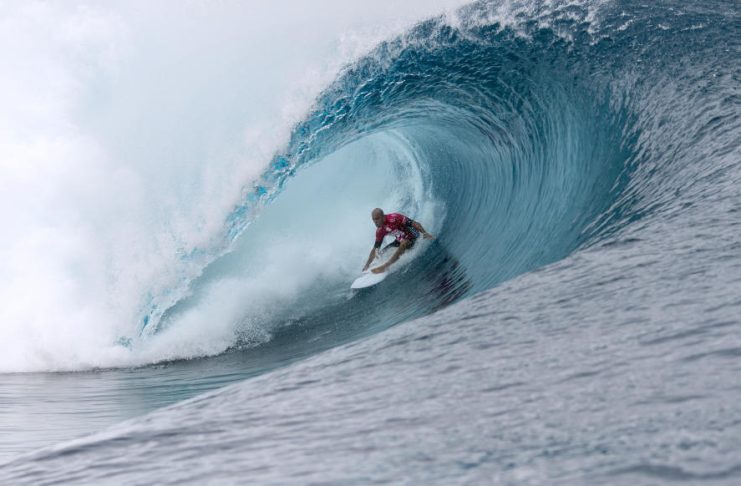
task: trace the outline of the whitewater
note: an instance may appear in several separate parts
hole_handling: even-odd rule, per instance
[[[741,474],[741,318],[741,12],[734,2],[537,1],[279,2],[78,2],[56,5],[43,2],[0,3],[0,104],[0,481],[10,484],[231,483],[578,484],[737,483]],[[349,290],[373,243],[372,208],[408,214],[437,236],[406,253],[381,285],[361,291]]]

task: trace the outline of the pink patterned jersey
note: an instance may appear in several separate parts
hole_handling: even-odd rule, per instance
[[[397,241],[408,240],[413,242],[419,235],[419,232],[412,226],[413,220],[399,213],[392,213],[384,215],[384,223],[376,232],[375,246],[378,248],[382,243],[384,237],[388,234],[393,235]]]

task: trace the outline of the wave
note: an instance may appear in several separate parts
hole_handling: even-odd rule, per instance
[[[433,18],[385,42],[349,66],[317,97],[308,115],[294,126],[288,143],[259,178],[244,188],[242,200],[227,214],[216,242],[181,250],[178,276],[145,292],[137,319],[119,343],[146,362],[203,356],[288,340],[305,342],[294,355],[314,352],[434,311],[450,303],[614,237],[644,219],[672,210],[677,193],[685,191],[689,174],[704,167],[695,163],[699,147],[722,151],[714,125],[733,114],[724,100],[719,111],[705,108],[728,91],[704,92],[696,72],[684,72],[665,53],[666,45],[689,50],[684,59],[696,67],[712,62],[699,57],[711,37],[696,34],[725,28],[711,20],[725,13],[704,7],[691,15],[673,15],[663,8],[610,2],[476,2],[449,16]],[[407,213],[440,237],[405,257],[383,287],[355,294],[347,289],[372,244],[371,208]],[[733,83],[725,73],[712,82]]]
[[[578,249],[599,243],[649,214],[659,213],[661,174],[676,162],[677,151],[676,126],[655,126],[655,121],[672,113],[657,104],[662,100],[689,108],[679,85],[693,86],[693,79],[667,81],[670,74],[657,64],[650,67],[652,83],[636,79],[627,62],[631,55],[636,63],[683,33],[682,29],[660,31],[638,50],[627,49],[612,37],[628,29],[645,30],[639,19],[625,19],[616,7],[581,3],[508,5],[506,18],[499,3],[479,2],[460,11],[456,23],[442,16],[422,23],[402,36],[386,42],[346,69],[317,100],[309,116],[295,127],[289,144],[227,220],[230,234],[238,243],[227,258],[229,265],[218,262],[190,287],[199,302],[219,302],[222,295],[244,295],[250,304],[238,306],[225,320],[236,337],[231,347],[250,347],[281,336],[325,335],[328,329],[345,329],[320,345],[321,349],[434,311],[450,303],[567,256]],[[372,231],[368,213],[374,206],[405,213],[431,227],[439,239],[415,252],[380,289],[358,295],[344,289],[370,247]],[[325,250],[312,265],[269,265],[279,281],[300,273],[289,295],[258,283],[264,276],[252,277],[254,259],[285,262],[306,248]],[[282,224],[283,237],[265,244],[273,250],[266,259],[245,242],[278,232],[270,223],[246,230],[257,207],[262,218],[323,220],[304,228]],[[153,326],[146,316],[145,335],[181,325],[182,307],[193,308],[190,297],[163,312]],[[309,171],[329,189],[310,190]],[[286,209],[274,217],[271,205],[283,198]],[[210,305],[199,317],[200,323],[219,313]],[[225,274],[239,281],[230,290],[221,287]],[[657,166],[644,174],[648,150]],[[675,159],[663,158],[670,149]],[[339,188],[356,185],[350,192]]]
[[[218,348],[235,336],[229,347],[250,347],[286,335],[326,334],[327,329],[345,329],[319,347],[328,346],[414,318],[508,279],[560,259],[610,231],[609,210],[620,197],[629,179],[636,135],[625,123],[631,119],[624,107],[613,107],[609,85],[597,83],[583,71],[594,68],[589,52],[595,48],[591,43],[562,39],[556,32],[516,22],[516,27],[495,22],[461,28],[444,17],[422,23],[402,36],[384,43],[350,67],[318,98],[309,116],[295,127],[288,148],[279,155],[227,220],[227,233],[234,242],[230,252],[207,268],[203,276],[188,284],[188,296],[169,306],[151,302],[141,329],[144,337],[202,327],[207,320],[225,323]],[[381,288],[357,294],[346,289],[370,247],[373,233],[368,212],[375,206],[405,213],[433,229],[439,240],[414,252]],[[570,7],[567,21],[561,11],[550,12],[548,22],[578,30],[591,9]],[[482,19],[490,4],[482,2],[461,13],[461,19]],[[210,326],[208,340],[219,333]],[[311,221],[303,226],[293,220]]]

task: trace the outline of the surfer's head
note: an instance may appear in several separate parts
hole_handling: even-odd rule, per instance
[[[379,208],[375,208],[372,212],[372,219],[375,225],[380,228],[383,225],[384,221],[384,211]]]

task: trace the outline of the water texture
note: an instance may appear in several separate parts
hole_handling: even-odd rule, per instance
[[[741,474],[741,388],[737,382],[741,365],[741,205],[740,12],[733,2],[475,2],[447,15],[427,19],[380,43],[345,67],[318,94],[263,172],[244,186],[236,203],[224,210],[216,236],[182,250],[169,280],[156,280],[139,295],[127,325],[117,326],[109,344],[113,358],[58,366],[83,372],[0,374],[5,422],[7,456],[0,479],[20,483],[243,483],[574,484],[737,483]],[[407,212],[439,237],[404,257],[382,285],[359,293],[347,289],[372,244],[371,207]],[[72,424],[56,418],[50,432],[9,425],[26,416],[56,416],[66,405]],[[38,446],[96,431],[88,436],[33,451],[16,437],[29,432]],[[87,427],[75,424],[84,414],[91,418]],[[34,408],[20,411],[29,397]]]

